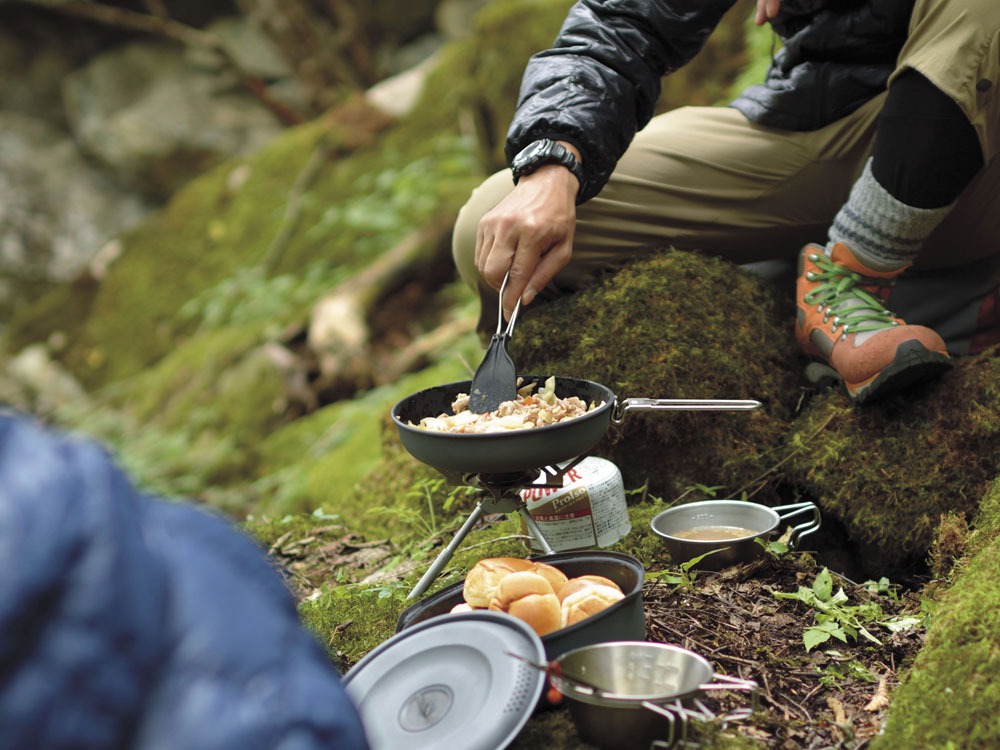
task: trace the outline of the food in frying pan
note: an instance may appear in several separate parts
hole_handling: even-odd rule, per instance
[[[558,398],[555,393],[555,377],[549,377],[534,395],[535,382],[521,386],[522,380],[518,380],[519,387],[516,400],[503,402],[496,411],[479,414],[468,410],[469,394],[459,393],[452,404],[452,413],[422,418],[417,426],[424,429],[457,433],[482,433],[534,428],[562,422],[585,414],[601,405],[594,403],[588,404],[578,397]]]
[[[526,622],[541,636],[581,621],[623,599],[624,595],[619,586],[609,579],[594,574],[570,578],[557,568],[548,564],[509,557],[481,559],[467,574],[463,590],[464,601],[452,608],[452,612],[468,611],[472,609],[487,609],[506,612]]]

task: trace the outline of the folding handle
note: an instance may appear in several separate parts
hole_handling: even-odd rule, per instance
[[[811,518],[794,526],[791,531],[789,543],[790,547],[796,547],[801,538],[818,530],[821,524],[821,515],[818,507],[815,503],[807,501],[799,503],[773,507],[772,510],[779,514],[779,519],[783,521],[810,512]]]

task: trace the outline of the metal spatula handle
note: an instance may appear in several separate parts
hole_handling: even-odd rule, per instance
[[[496,335],[500,334],[504,320],[503,307],[503,297],[509,276],[509,271],[505,276],[499,292],[498,313],[498,321]],[[508,340],[512,334],[514,326],[521,304],[520,297],[515,306],[504,334]]]

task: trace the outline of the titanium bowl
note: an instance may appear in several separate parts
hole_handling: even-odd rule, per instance
[[[757,683],[714,673],[709,662],[702,656],[672,644],[628,641],[595,644],[560,655],[550,677],[551,683],[563,696],[581,740],[604,750],[643,750],[672,747],[676,741],[685,737],[688,718],[700,721],[744,719],[752,713],[752,708],[739,708],[724,717],[718,717],[693,699],[715,690],[738,690],[756,693]]]
[[[789,546],[794,548],[803,537],[817,530],[821,522],[819,508],[812,501],[774,507],[738,500],[726,499],[694,502],[673,507],[656,515],[651,522],[652,531],[663,539],[673,561],[680,564],[706,554],[694,567],[699,570],[718,570],[733,565],[752,561],[761,555],[764,549],[756,540],[760,538],[766,541],[776,532],[782,521],[798,516],[810,516],[792,528]],[[717,540],[699,540],[680,537],[677,533],[708,526],[719,526],[752,529],[752,534],[733,539]]]

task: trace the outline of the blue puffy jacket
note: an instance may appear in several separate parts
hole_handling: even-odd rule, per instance
[[[367,744],[358,714],[344,692],[339,676],[314,638],[299,622],[292,597],[259,548],[230,524],[191,506],[139,495],[100,447],[88,441],[55,434],[22,417],[0,414],[0,749],[31,750],[141,748],[146,750],[365,749]]]

